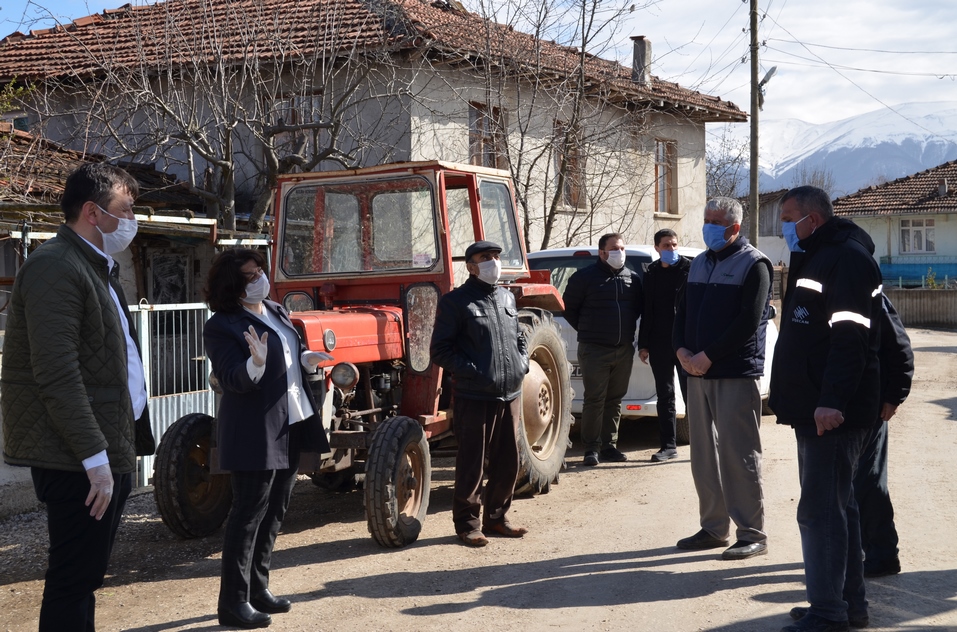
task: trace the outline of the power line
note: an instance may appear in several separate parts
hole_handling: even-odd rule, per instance
[[[851,71],[915,77],[957,78],[957,72],[935,73],[937,72],[909,72],[863,68],[825,62],[802,56],[777,48],[767,47],[770,50],[802,60],[811,63],[803,64],[795,62],[766,60],[770,63],[779,63],[800,66],[821,68],[826,67]]]
[[[906,121],[925,131],[932,136],[945,141],[948,141],[935,132],[925,127],[919,123],[909,118],[896,109],[868,91],[845,74],[839,69],[815,53],[802,42],[795,37],[787,28],[775,21],[775,24],[783,30],[810,54],[869,97],[887,109]]]
[[[935,55],[939,54],[944,55],[957,55],[957,51],[911,51],[891,50],[877,49],[857,48],[834,46],[821,44],[805,43],[795,40],[791,40],[779,38],[769,38],[764,41],[775,41],[794,44],[798,44],[806,47],[823,48],[837,50],[856,52],[881,53],[905,55]]]

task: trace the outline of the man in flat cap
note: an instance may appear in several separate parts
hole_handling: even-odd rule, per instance
[[[470,276],[466,282],[439,299],[430,350],[433,361],[453,375],[453,426],[458,445],[452,513],[457,536],[467,546],[482,547],[488,543],[486,536],[522,537],[528,529],[511,525],[506,518],[519,470],[517,436],[521,405],[521,385],[529,366],[525,336],[521,332],[515,298],[507,289],[496,285],[501,273],[500,246],[490,241],[479,241],[466,248],[465,259]],[[485,472],[488,477],[482,510],[482,483]]]

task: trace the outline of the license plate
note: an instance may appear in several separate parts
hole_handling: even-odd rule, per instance
[[[580,366],[576,364],[571,364],[570,377],[572,378],[576,378],[580,379],[582,376]]]

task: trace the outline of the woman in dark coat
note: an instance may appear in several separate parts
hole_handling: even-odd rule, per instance
[[[289,612],[291,601],[271,594],[268,583],[271,553],[296,480],[301,449],[328,452],[328,444],[306,375],[316,373],[318,363],[331,357],[324,353],[307,351],[283,307],[268,299],[269,284],[264,255],[256,250],[230,249],[217,256],[210,270],[206,290],[207,303],[214,313],[204,327],[205,349],[223,392],[218,413],[218,447],[221,468],[230,471],[234,500],[225,528],[218,616],[220,624],[248,628],[267,627],[271,622],[270,613]]]

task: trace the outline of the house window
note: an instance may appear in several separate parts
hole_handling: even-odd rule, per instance
[[[469,163],[475,165],[503,169],[508,167],[505,152],[504,132],[506,125],[500,109],[481,103],[469,102]]]
[[[674,142],[663,140],[655,140],[655,212],[665,214],[673,214],[677,212],[675,189],[676,167],[676,146]]]
[[[585,161],[580,130],[571,128],[567,123],[560,121],[554,121],[555,148],[554,155],[556,176],[563,175],[562,184],[562,200],[565,207],[578,208],[586,207],[585,182]]]
[[[900,219],[900,254],[923,253],[936,253],[934,226],[935,219]]]

